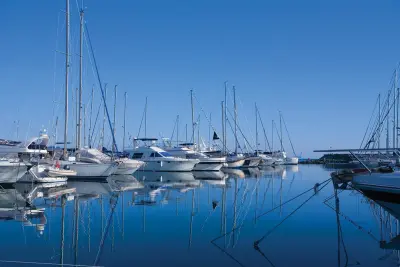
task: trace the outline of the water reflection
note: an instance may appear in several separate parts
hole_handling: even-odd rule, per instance
[[[8,188],[0,196],[0,227],[2,255],[0,260],[17,260],[41,263],[112,266],[130,266],[133,262],[140,266],[157,266],[164,264],[179,266],[272,266],[290,266],[300,263],[305,266],[348,266],[360,264],[367,266],[393,266],[395,255],[388,253],[399,247],[396,226],[399,208],[397,203],[383,199],[369,199],[352,190],[343,190],[339,187],[327,186],[320,191],[313,189],[315,184],[327,179],[328,174],[319,166],[299,169],[291,167],[279,166],[257,170],[229,170],[225,172],[166,173],[148,172],[137,172],[134,176],[113,176],[102,182],[85,182],[69,181],[63,184],[47,185],[17,184]],[[256,251],[254,241],[266,236]],[[297,179],[300,172],[308,179]],[[21,230],[21,224],[32,225]],[[6,219],[16,223],[5,223]],[[16,245],[19,253],[14,252]]]

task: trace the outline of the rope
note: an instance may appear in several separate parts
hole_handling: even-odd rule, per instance
[[[262,241],[269,235],[274,231],[281,225],[296,212],[300,209],[310,200],[320,191],[329,184],[329,181],[327,181],[321,188],[312,195],[298,207],[293,211],[284,219],[278,224],[273,228],[265,234],[259,239],[254,242],[254,247],[257,248]],[[280,206],[282,206],[281,204]]]

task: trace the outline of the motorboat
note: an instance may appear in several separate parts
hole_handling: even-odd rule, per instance
[[[96,149],[90,148],[83,148],[78,151],[79,155],[79,159],[81,162],[92,163],[102,164],[103,163],[110,163],[117,162],[118,166],[116,170],[113,174],[118,175],[131,175],[135,172],[142,166],[144,165],[144,162],[138,160],[126,158],[121,158],[113,159],[109,156]]]
[[[3,139],[0,139],[0,157],[10,158],[14,158],[23,157],[23,159],[29,159],[31,155],[43,155],[47,154],[47,145],[49,141],[49,137],[45,130],[41,131],[39,137],[33,137],[29,139],[24,142],[20,141],[15,141]]]
[[[25,142],[0,139],[0,183],[14,183],[20,180],[26,173],[30,167],[32,167],[31,161],[33,157],[40,157],[48,153],[46,149],[48,142],[49,138],[45,131],[42,131],[39,137],[33,137]]]
[[[148,171],[191,171],[195,168],[193,167],[200,162],[198,159],[185,159],[173,156],[169,153],[155,145],[157,139],[153,138],[143,138],[139,139],[134,139],[134,148],[126,151],[129,152],[130,158],[139,160],[145,162],[141,170]],[[144,142],[144,145],[138,146],[138,141]],[[150,144],[146,144],[146,142],[151,142]]]
[[[27,164],[17,159],[8,159],[4,158],[6,159],[0,159],[0,183],[14,183],[20,180],[26,173],[28,169],[28,168]]]
[[[163,149],[173,156],[176,157],[188,159],[196,159],[200,161],[194,166],[193,171],[219,171],[223,166],[226,161],[226,157],[210,157],[203,153],[194,150],[186,146],[186,144],[182,144],[181,146],[177,147],[163,147]]]

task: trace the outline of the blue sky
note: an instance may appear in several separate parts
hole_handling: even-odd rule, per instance
[[[119,1],[115,2],[87,0],[85,14],[96,56],[102,81],[108,83],[111,89],[118,83],[117,134],[118,143],[122,143],[123,92],[128,92],[127,131],[134,135],[138,132],[146,95],[148,99],[148,136],[171,135],[176,115],[181,115],[180,139],[184,139],[184,125],[190,122],[190,88],[194,88],[196,96],[207,114],[212,113],[213,124],[218,131],[221,127],[221,111],[220,104],[223,99],[223,82],[228,79],[229,87],[236,85],[240,124],[250,140],[254,138],[255,128],[254,105],[256,101],[270,137],[272,119],[278,120],[278,109],[283,112],[296,152],[305,156],[317,156],[311,151],[323,148],[359,147],[378,93],[387,91],[392,73],[399,59],[399,23],[397,19],[400,5],[394,1],[304,1],[253,1]],[[49,128],[55,116],[60,116],[59,132],[62,132],[64,76],[64,55],[55,51],[65,51],[64,1],[48,1],[39,2],[27,1],[1,1],[0,6],[0,22],[3,26],[0,47],[0,89],[3,95],[0,99],[0,111],[3,115],[0,136],[6,138],[16,138],[16,120],[19,120],[19,139],[36,134],[42,126]],[[71,101],[78,83],[78,49],[79,17],[76,1],[71,1]],[[99,103],[98,86],[85,48],[84,55],[84,102],[89,103],[92,84],[96,84],[93,118],[96,114]],[[208,139],[208,126],[202,113],[201,131],[203,138]],[[74,112],[71,104],[70,137],[72,141]],[[60,107],[53,113],[54,99],[58,99]],[[290,152],[290,146],[285,136],[285,148]],[[231,132],[229,136],[231,147],[233,138]],[[201,112],[196,102],[196,113]],[[110,97],[109,108],[113,109]]]

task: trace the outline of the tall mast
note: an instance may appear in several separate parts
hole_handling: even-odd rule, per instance
[[[200,115],[198,116],[197,129],[198,132],[197,137],[198,140],[197,151],[201,150],[200,149]]]
[[[144,124],[145,128],[144,126],[145,130],[144,128],[145,136],[146,139],[147,135],[147,97],[146,95],[145,106],[145,123],[144,121],[145,125]]]
[[[65,68],[66,66],[65,73],[65,112],[64,133],[64,147],[63,154],[65,160],[67,157],[67,142],[68,122],[68,80],[69,60],[69,30],[70,26],[69,17],[69,0],[66,0],[66,61]]]
[[[387,129],[386,136],[386,149],[388,150],[389,148],[389,116],[387,116],[387,124],[386,131]],[[390,109],[390,101],[389,103],[390,97],[390,89],[388,92],[387,103],[388,111],[387,115],[389,115]],[[386,152],[388,153],[388,151]]]
[[[235,153],[236,155],[238,151],[238,147],[237,132],[237,113],[236,96],[236,90],[235,86],[233,86],[234,102],[234,120],[235,128],[234,126],[235,142]]]
[[[380,132],[381,126],[381,95],[379,92],[378,99],[378,137],[377,135],[378,141],[378,150],[380,147],[380,140],[381,130]]]
[[[256,126],[256,154],[257,156],[259,151],[258,150],[259,141],[258,143],[258,112],[257,103],[255,103],[255,110]]]
[[[272,132],[271,130],[272,136],[272,141],[271,148],[271,152],[273,152],[274,138],[274,120],[272,120]]]
[[[115,85],[114,90],[114,106],[113,123],[113,131],[115,137],[116,131],[116,108],[117,92],[117,85]],[[115,144],[116,143],[112,144],[112,153],[114,156],[115,148]]]
[[[78,112],[77,133],[77,148],[80,149],[81,147],[81,138],[82,118],[82,74],[83,54],[83,28],[84,16],[83,5],[80,11],[80,54],[79,81],[79,101]]]
[[[94,86],[92,86],[91,99],[90,115],[89,124],[89,128],[88,145],[90,149],[91,147],[91,143],[92,139],[91,141],[92,124],[92,114],[93,108],[94,92]]]
[[[195,143],[195,127],[194,114],[194,110],[193,93],[193,89],[190,90],[191,100],[191,109],[192,125],[192,135],[193,143]]]
[[[125,149],[125,140],[126,136],[125,138],[126,132],[126,106],[127,96],[127,92],[125,92],[124,95],[124,115],[123,130],[124,128],[123,137],[123,146],[122,151],[126,150]]]
[[[105,128],[106,112],[106,108],[105,103],[106,105],[107,91],[107,84],[105,84],[104,101],[104,110],[103,117],[102,134],[102,139],[101,148],[102,150],[104,146],[105,134]]]
[[[79,149],[78,144],[78,126],[79,116],[78,111],[79,107],[79,96],[78,98],[79,93],[79,89],[77,86],[75,94],[75,116],[76,114],[75,123],[75,142],[76,152]]]
[[[225,156],[226,153],[225,142],[224,122],[225,124],[224,113],[224,101],[221,101],[222,117],[222,140],[223,148],[222,150]]]
[[[396,97],[397,79],[397,68],[396,66],[395,73],[394,85],[393,94],[393,143],[392,145],[394,149],[396,145],[396,107]]]
[[[212,116],[210,112],[209,128],[209,147],[211,147],[211,116]]]
[[[281,151],[283,151],[283,141],[282,126],[282,116],[280,111],[279,110],[280,125],[280,139]]]
[[[86,103],[83,107],[83,137],[84,135],[83,140],[83,145],[85,148],[86,144],[86,126],[87,116],[86,112],[87,110],[87,106]]]
[[[176,134],[177,148],[179,145],[179,115],[177,115],[177,134]]]
[[[224,99],[224,112],[223,117],[224,115],[224,121],[223,125],[224,129],[223,128],[224,136],[224,145],[223,143],[224,149],[224,154],[228,153],[227,152],[227,81],[225,81],[224,86],[225,86]]]
[[[399,126],[399,101],[400,91],[399,93],[400,88],[397,87],[396,106],[396,149],[400,148],[399,147],[399,140],[398,136],[399,136],[398,132]]]

